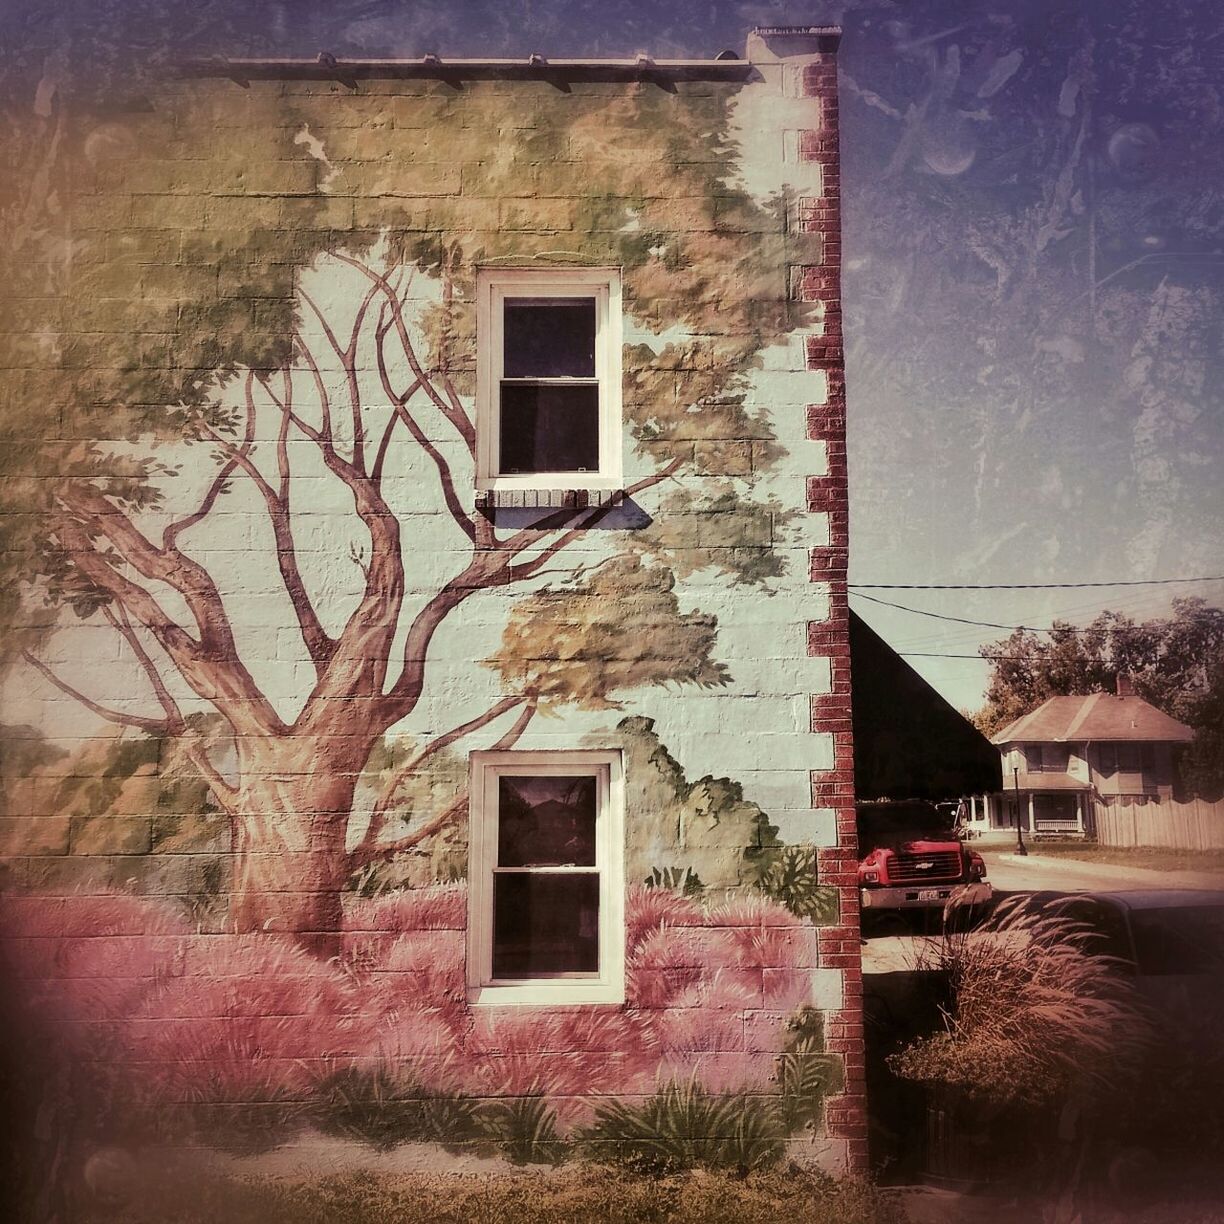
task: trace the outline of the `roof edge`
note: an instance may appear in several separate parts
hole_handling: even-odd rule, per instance
[[[286,79],[331,80],[351,85],[362,79],[432,79],[450,83],[465,80],[532,80],[558,84],[568,80],[669,82],[688,80],[739,81],[748,78],[755,70],[747,59],[654,59],[647,55],[624,59],[551,59],[538,55],[517,59],[445,59],[434,54],[416,58],[342,58],[324,52],[315,58],[253,58],[220,56],[185,60],[174,66],[178,75],[190,78],[227,78],[243,84],[251,80]]]

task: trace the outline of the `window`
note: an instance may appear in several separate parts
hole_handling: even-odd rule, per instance
[[[489,752],[472,754],[468,974],[469,1001],[479,1003],[591,1003],[624,1001],[623,852],[623,785],[619,751]]]
[[[1042,745],[1032,744],[1025,749],[1028,772],[1066,773],[1069,766],[1069,751],[1065,746],[1051,743]]]
[[[1139,773],[1146,763],[1140,745],[1134,743],[1120,742],[1118,743],[1102,743],[1099,750],[1100,756],[1100,772],[1106,775],[1117,773]]]
[[[478,368],[477,377],[478,488],[486,489],[617,489],[621,481],[621,303],[619,271],[605,269],[567,268],[563,269],[486,269],[479,272],[477,287]]]

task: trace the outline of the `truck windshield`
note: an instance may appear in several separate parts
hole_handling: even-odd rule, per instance
[[[933,807],[899,805],[872,809],[860,809],[857,814],[857,824],[860,852],[865,853],[877,848],[885,848],[911,841],[957,841],[952,828],[952,817]]]

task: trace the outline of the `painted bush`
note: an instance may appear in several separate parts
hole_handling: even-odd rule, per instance
[[[828,526],[806,510],[805,482],[824,456],[804,435],[803,405],[815,395],[791,341],[816,310],[789,295],[791,265],[814,261],[817,238],[787,230],[788,190],[740,155],[762,120],[760,85],[606,85],[376,83],[356,96],[314,83],[148,82],[148,105],[117,119],[78,108],[63,124],[49,174],[60,196],[47,224],[71,231],[71,270],[54,242],[15,247],[14,285],[42,266],[45,289],[12,307],[16,382],[59,412],[14,417],[22,464],[8,482],[7,694],[4,946],[23,1000],[111,1131],[141,1137],[183,1129],[219,1146],[269,1145],[307,1124],[383,1147],[410,1140],[497,1146],[522,1158],[554,1158],[566,1143],[631,1153],[662,1111],[708,1128],[728,1100],[755,1119],[754,1165],[817,1116],[836,1069],[821,1050],[815,926],[836,916],[808,842],[836,843],[832,814],[811,811],[810,770],[832,764],[828,737],[812,734],[809,695],[828,688],[827,660],[808,658],[804,631],[823,598],[808,582],[806,546]],[[468,752],[476,748],[620,747],[626,754],[629,996],[625,1007],[468,1009],[464,998]],[[625,504],[491,513],[475,504],[474,293],[478,264],[621,266],[625,291]]]
[[[629,981],[627,1006],[480,1009],[474,1016],[464,1003],[463,929],[466,923],[466,889],[461,885],[437,885],[349,903],[337,957],[323,961],[283,934],[203,933],[160,901],[120,894],[60,898],[8,897],[2,909],[7,967],[33,1016],[66,1056],[80,1065],[80,1087],[133,1142],[189,1133],[230,1146],[276,1144],[310,1121],[327,1125],[326,1096],[339,1077],[360,1088],[380,1077],[413,1100],[541,1098],[565,1133],[590,1120],[593,1099],[650,1095],[661,1082],[699,1082],[709,1093],[757,1092],[775,1076],[775,1058],[786,1046],[788,1018],[808,1001],[816,953],[814,929],[764,897],[712,906],[664,890],[634,889],[628,907]]]

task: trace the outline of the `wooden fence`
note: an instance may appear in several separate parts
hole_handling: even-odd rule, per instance
[[[1195,850],[1224,850],[1224,802],[1209,802],[1196,799],[1182,802],[1164,798],[1135,803],[1095,803],[1096,836],[1099,844],[1123,847],[1145,846]]]

